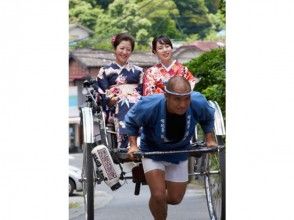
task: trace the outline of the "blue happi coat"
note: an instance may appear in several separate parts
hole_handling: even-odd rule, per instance
[[[191,103],[186,114],[186,128],[184,136],[179,142],[169,142],[166,137],[166,102],[163,94],[159,94],[142,97],[129,111],[125,117],[126,131],[129,136],[138,136],[140,128],[142,127],[140,147],[143,152],[174,150],[182,150],[186,149],[190,146],[190,142],[195,132],[195,127],[198,122],[206,134],[212,131],[214,126],[214,110],[208,103],[204,96],[198,92],[192,92],[191,97]],[[155,155],[147,157],[160,161],[166,161],[174,163],[188,159],[188,154],[182,153],[184,154]]]

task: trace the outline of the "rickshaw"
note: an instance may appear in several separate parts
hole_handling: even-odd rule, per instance
[[[104,92],[95,85],[95,80],[84,80],[83,87],[83,93],[86,99],[84,104],[80,108],[83,130],[83,161],[81,179],[84,199],[85,215],[85,220],[94,220],[94,196],[95,186],[103,181],[107,181],[107,177],[99,161],[92,152],[95,147],[102,145],[106,147],[112,162],[118,166],[120,171],[118,175],[118,183],[112,185],[112,190],[115,190],[121,186],[119,182],[131,178],[135,186],[134,194],[139,196],[140,190],[140,186],[146,184],[140,159],[145,156],[159,154],[164,154],[189,153],[189,180],[197,179],[201,181],[204,185],[209,216],[211,220],[225,220],[225,128],[222,113],[217,102],[213,101],[207,101],[215,110],[214,135],[218,146],[212,147],[206,147],[204,142],[202,133],[200,127],[195,126],[195,135],[191,142],[191,146],[188,150],[175,151],[138,152],[136,155],[136,161],[138,165],[132,169],[131,175],[126,175],[122,164],[130,162],[127,156],[126,150],[117,148],[116,133],[113,126],[106,123],[105,116],[102,105],[101,94]]]

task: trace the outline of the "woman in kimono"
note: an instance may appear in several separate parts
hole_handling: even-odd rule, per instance
[[[122,148],[126,148],[128,144],[127,137],[125,131],[124,117],[127,112],[142,95],[142,85],[143,69],[128,62],[129,59],[135,47],[135,42],[133,37],[125,33],[120,33],[112,38],[112,43],[114,50],[115,60],[116,61],[101,68],[98,74],[97,79],[99,87],[105,92],[104,102],[108,120],[108,123],[114,123],[116,132],[118,133],[118,147]]]
[[[173,51],[173,47],[171,42],[169,38],[165,36],[158,36],[153,39],[152,44],[152,52],[159,58],[159,63],[158,63],[151,67],[146,70],[143,80],[143,95],[145,96],[153,94],[164,93],[164,87],[167,81],[173,76],[182,76],[187,79],[190,83],[192,90],[194,89],[195,84],[199,82],[198,78],[194,77],[187,67],[183,66],[179,61],[172,59]]]

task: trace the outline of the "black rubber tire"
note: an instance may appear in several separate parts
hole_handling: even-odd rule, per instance
[[[196,158],[196,164],[195,168],[197,172],[204,173],[204,183],[206,195],[207,205],[210,217],[210,219],[217,220],[225,220],[226,216],[226,200],[225,195],[226,189],[225,178],[226,180],[225,169],[225,148],[222,148],[220,151],[212,154],[203,154],[200,158]],[[225,132],[224,123],[221,111],[217,103],[212,101],[209,101],[211,105],[216,111],[215,117],[218,117],[215,125],[217,129],[214,129],[214,136],[218,145],[225,146]],[[195,136],[194,140],[200,141],[204,141],[204,136],[203,132],[198,125],[195,129]]]
[[[221,171],[222,183],[222,213],[221,220],[225,220],[226,218],[226,171],[226,164],[225,149],[224,149],[219,152],[220,167]],[[224,145],[224,142],[222,138],[220,142],[220,140],[217,141],[222,145]]]
[[[72,196],[74,191],[76,187],[74,182],[70,177],[69,180],[69,196]]]
[[[223,186],[223,180],[222,175],[220,169],[220,162],[218,153],[214,153],[216,154],[207,154],[206,163],[205,167],[206,165],[207,169],[206,170],[207,174],[204,175],[204,184],[206,196],[207,206],[210,218],[211,219],[217,220],[221,220],[222,218],[223,213],[222,212],[224,204],[223,203],[223,193],[224,195],[222,184]],[[215,160],[218,164],[216,169],[215,167]],[[213,171],[220,171],[217,173],[209,173]]]
[[[204,173],[204,175],[201,175],[197,178],[203,179],[206,195],[207,206],[210,218],[210,219],[221,220],[225,220],[225,207],[226,203],[225,196],[225,163],[225,149],[222,150],[213,154],[201,154],[203,156],[196,158],[195,168],[194,166],[195,171],[200,173]],[[197,133],[197,138],[193,139],[199,141],[204,141],[204,135],[199,126],[195,131]],[[224,141],[223,136],[215,135],[216,141],[218,145],[224,145]],[[214,167],[211,166],[211,158],[214,157]],[[208,174],[212,171],[219,171],[219,174]]]
[[[84,198],[85,218],[87,220],[94,220],[94,184],[95,184],[94,180],[93,159],[91,153],[92,148],[93,148],[92,144],[85,144],[84,147],[83,169],[82,173],[83,177],[83,194]]]

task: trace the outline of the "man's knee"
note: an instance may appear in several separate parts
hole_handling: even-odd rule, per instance
[[[151,195],[152,199],[157,203],[166,203],[166,194],[165,192],[157,191],[158,192],[153,192]]]
[[[181,203],[181,202],[183,198],[181,197],[177,197],[179,198],[168,198],[167,203],[171,205],[176,205],[180,203]]]
[[[182,200],[184,196],[184,193],[178,193],[178,194],[174,192],[169,192],[167,198],[167,203],[171,205],[176,205],[180,203],[181,203]]]

